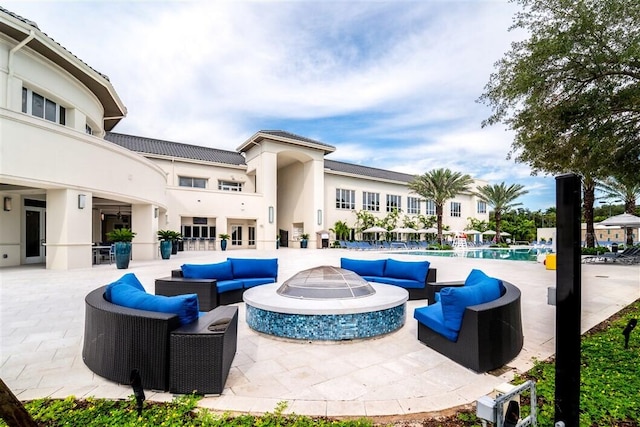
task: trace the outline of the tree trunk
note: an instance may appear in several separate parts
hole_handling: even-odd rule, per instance
[[[444,244],[443,243],[442,224],[443,210],[443,206],[441,205],[436,205],[437,228],[437,238],[440,245]]]
[[[626,200],[625,207],[625,213],[635,215],[635,209],[636,201],[635,197]],[[626,228],[626,246],[633,246],[633,228]]]
[[[592,180],[585,178],[583,183],[584,203],[583,201],[584,218],[586,225],[586,247],[592,248],[595,247],[594,213],[593,209],[595,198],[594,194],[595,190],[595,186]]]
[[[19,400],[15,396],[4,382],[0,378],[0,413],[9,427],[37,427],[38,424],[35,422]]]
[[[494,218],[496,226],[496,233],[495,238],[496,242],[494,243],[499,244],[500,242],[500,230],[501,216],[501,212],[496,210],[494,213]]]

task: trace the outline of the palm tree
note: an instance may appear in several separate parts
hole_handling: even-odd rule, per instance
[[[618,199],[624,201],[625,209],[625,213],[635,215],[636,202],[640,194],[640,183],[636,182],[627,182],[619,180],[613,177],[611,177],[601,181],[597,181],[596,187],[604,193],[603,199]],[[633,246],[633,228],[626,228],[626,245]]]
[[[519,197],[528,193],[528,190],[524,190],[524,186],[520,184],[514,184],[507,186],[503,181],[501,184],[487,185],[478,188],[478,189],[474,194],[493,208],[496,227],[496,242],[500,242],[500,224],[502,217],[502,213],[508,211],[514,207],[523,204],[513,202]]]
[[[453,172],[448,169],[441,168],[432,170],[421,175],[416,176],[408,185],[410,190],[427,200],[431,200],[435,203],[438,235],[439,242],[442,243],[442,223],[443,207],[446,201],[453,198],[459,194],[468,191],[474,180],[468,175],[457,172]]]

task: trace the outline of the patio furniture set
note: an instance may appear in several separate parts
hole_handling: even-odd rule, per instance
[[[277,282],[277,259],[231,259],[217,264],[183,265],[181,269],[172,271],[172,276],[156,280],[156,294],[148,294],[132,272],[106,286],[99,287],[87,295],[83,357],[85,364],[98,375],[118,383],[129,384],[132,370],[137,369],[141,374],[144,388],[179,393],[218,394],[222,393],[237,347],[237,307],[228,305],[242,301],[242,293],[253,287]],[[340,267],[355,272],[368,281],[403,287],[408,291],[409,299],[427,299],[428,305],[415,310],[414,317],[418,322],[418,340],[462,365],[477,372],[483,372],[503,366],[520,352],[523,342],[520,306],[520,292],[517,287],[474,270],[464,282],[436,283],[436,270],[430,267],[429,262],[408,262],[386,259],[372,261],[343,258]]]

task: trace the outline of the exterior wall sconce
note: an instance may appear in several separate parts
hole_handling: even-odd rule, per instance
[[[6,211],[11,211],[12,209],[12,198],[10,197],[4,197],[3,206],[3,210]]]
[[[319,209],[317,211],[317,223],[318,225],[322,225],[322,211],[323,210]]]
[[[269,223],[273,223],[274,221],[274,208],[273,206],[269,206],[268,211],[268,221]]]
[[[158,218],[159,212],[159,208],[155,207],[157,208],[154,208],[154,218]]]
[[[78,209],[84,209],[86,204],[86,195],[82,194],[79,194],[78,197]]]

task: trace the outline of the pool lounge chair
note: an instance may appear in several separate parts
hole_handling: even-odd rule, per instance
[[[604,253],[600,255],[591,256],[583,258],[582,263],[602,263],[615,262],[625,264],[631,264],[640,262],[640,248],[632,247],[633,248],[628,248],[621,252],[614,253],[610,252]]]

